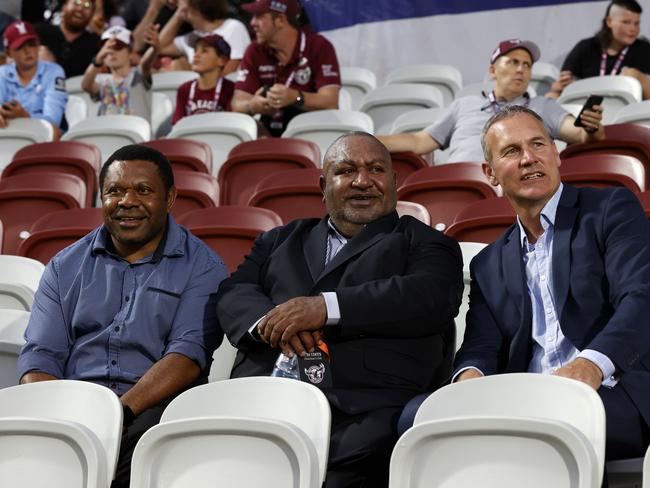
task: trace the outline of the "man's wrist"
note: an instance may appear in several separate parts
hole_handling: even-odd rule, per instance
[[[298,94],[295,99],[294,105],[300,108],[304,106],[305,100],[304,95],[302,91],[298,90],[297,92]]]
[[[97,56],[96,56],[92,58],[91,64],[96,68],[101,68],[102,64],[102,62],[100,62],[97,60]]]

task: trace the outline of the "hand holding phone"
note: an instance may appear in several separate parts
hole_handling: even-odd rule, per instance
[[[595,105],[600,105],[602,102],[604,97],[599,95],[590,95],[583,106],[581,110],[574,123],[574,126],[579,127],[586,127],[582,121],[582,116],[584,111],[587,110],[592,111]]]

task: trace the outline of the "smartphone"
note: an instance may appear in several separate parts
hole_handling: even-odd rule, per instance
[[[271,87],[268,85],[264,85],[261,95],[262,97],[266,97],[268,92],[269,91]]]
[[[579,127],[584,127],[581,119],[582,115],[585,110],[593,110],[594,105],[600,105],[602,102],[604,97],[599,95],[590,95],[583,106],[574,123],[574,126]]]

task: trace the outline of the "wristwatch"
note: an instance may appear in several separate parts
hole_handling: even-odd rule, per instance
[[[302,91],[299,91],[294,104],[295,105],[298,107],[302,107],[304,104],[304,95]]]

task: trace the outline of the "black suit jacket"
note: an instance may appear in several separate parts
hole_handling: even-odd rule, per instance
[[[589,188],[578,189],[565,184],[557,210],[554,228],[552,268],[554,289],[553,298],[563,334],[578,350],[593,349],[606,355],[615,364],[620,386],[625,389],[645,419],[650,425],[650,226],[635,196],[625,189],[598,190]],[[470,266],[472,281],[466,331],[463,345],[456,358],[456,371],[467,366],[476,366],[486,374],[526,371],[532,356],[532,318],[531,303],[528,293],[518,226],[514,225],[498,240],[475,257]]]
[[[324,390],[331,403],[346,413],[358,413],[382,407],[404,405],[411,397],[430,388],[436,370],[442,359],[445,346],[442,336],[453,327],[453,319],[457,313],[462,293],[462,259],[458,243],[411,217],[400,217],[394,212],[369,224],[358,234],[325,266],[325,256],[328,231],[327,218],[295,221],[259,236],[250,254],[231,277],[222,283],[219,290],[217,310],[220,323],[229,339],[239,350],[232,373],[232,377],[270,375],[279,351],[251,338],[248,331],[253,324],[276,305],[298,296],[310,296],[329,291],[336,291],[341,314],[339,324],[326,326],[324,338],[330,350],[333,388]]]

